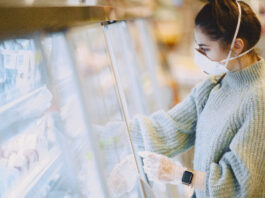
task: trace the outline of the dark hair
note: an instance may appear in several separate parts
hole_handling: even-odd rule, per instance
[[[212,40],[220,40],[223,48],[227,48],[229,44],[231,44],[236,28],[239,14],[238,7],[235,0],[211,0],[200,10],[196,17],[195,21],[195,25],[200,27],[202,31],[208,35]],[[237,38],[241,38],[245,42],[245,46],[244,51],[256,45],[260,38],[261,30],[261,25],[256,15],[250,7],[249,5],[241,1],[240,2],[242,12],[242,16],[241,21],[239,32]]]

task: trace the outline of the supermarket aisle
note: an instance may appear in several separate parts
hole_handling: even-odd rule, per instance
[[[0,2],[0,24],[2,28],[0,35],[0,193],[0,198],[55,198],[59,197],[84,198],[106,198],[111,197],[136,198],[144,198],[147,191],[137,178],[129,191],[116,196],[114,190],[110,188],[108,181],[115,166],[128,156],[135,154],[139,150],[130,139],[129,121],[138,114],[148,115],[161,109],[167,110],[184,99],[194,85],[208,77],[194,64],[193,57],[194,46],[192,24],[194,14],[201,4],[191,2],[192,0],[175,1],[174,5],[161,1],[159,5],[150,4],[151,9],[147,9],[145,4],[138,7],[137,12],[132,14],[132,10],[126,11],[127,2],[122,3],[124,10],[121,12],[104,1],[91,3],[99,6],[84,4],[66,5],[64,1],[60,1],[60,6],[52,4],[45,8],[41,4],[35,7],[27,4],[27,9],[17,5],[8,6]],[[155,182],[150,186],[158,198],[189,198],[194,190],[183,185],[166,185]],[[184,154],[173,158],[184,166],[193,169],[194,149],[190,150]],[[129,167],[148,182],[143,170],[143,164],[138,155],[134,157]],[[265,32],[264,5],[260,3],[260,16],[263,21],[263,35],[259,44],[261,55],[265,57]],[[117,183],[118,190],[125,186],[121,183]],[[28,14],[32,19],[32,24],[28,22]],[[151,19],[150,11],[155,13]]]

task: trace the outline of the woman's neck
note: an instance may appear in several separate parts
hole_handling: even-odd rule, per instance
[[[256,63],[258,60],[259,62],[259,57],[256,55],[249,55],[247,54],[243,56],[229,62],[229,64],[227,68],[232,72],[236,72],[241,70]]]

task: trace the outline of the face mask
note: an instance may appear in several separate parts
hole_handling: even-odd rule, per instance
[[[194,54],[195,64],[197,64],[201,69],[204,72],[211,75],[217,75],[225,73],[229,71],[227,68],[227,66],[230,60],[233,60],[238,58],[246,54],[251,51],[254,47],[235,57],[230,58],[235,41],[238,34],[239,29],[241,21],[241,8],[240,4],[236,1],[239,11],[238,21],[236,29],[228,55],[226,59],[219,62],[210,60],[209,58],[200,52],[196,49]]]
[[[225,66],[227,59],[228,61],[236,59],[250,52],[254,47],[237,56],[236,57],[228,58],[219,62],[213,61],[203,54],[196,49],[195,48],[194,55],[195,64],[199,66],[204,73],[211,75],[217,75],[225,73],[229,71]]]

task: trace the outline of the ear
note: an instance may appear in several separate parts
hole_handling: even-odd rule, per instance
[[[243,52],[244,46],[245,48],[245,44],[243,40],[244,39],[238,38],[235,40],[234,48],[233,46],[233,52],[234,52],[238,55]]]

